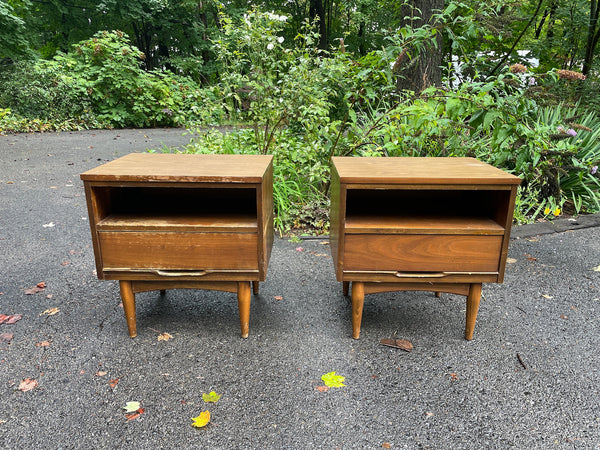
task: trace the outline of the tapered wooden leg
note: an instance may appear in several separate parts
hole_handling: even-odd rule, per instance
[[[475,283],[470,285],[469,292],[467,298],[466,315],[465,340],[472,340],[481,297],[482,287],[482,283]]]
[[[160,290],[160,295],[162,296],[166,295],[166,290],[162,289],[164,290]]]
[[[343,294],[344,296],[348,296],[349,293],[350,283],[349,281],[343,281]]]
[[[238,282],[238,289],[237,291],[239,312],[241,328],[241,338],[247,338],[249,333],[249,319],[250,313],[251,293],[250,282],[246,281],[241,281],[243,282]]]
[[[435,292],[435,296],[436,298],[440,298],[441,296],[441,292]]]
[[[254,296],[259,294],[259,282],[257,281],[252,281],[252,288]]]
[[[135,295],[132,288],[132,282],[130,281],[121,280],[119,283],[120,285],[120,292],[121,296],[126,320],[130,337],[135,338],[137,335],[136,321],[135,304]]]
[[[353,339],[359,339],[364,301],[364,282],[353,282],[352,285],[352,319]]]

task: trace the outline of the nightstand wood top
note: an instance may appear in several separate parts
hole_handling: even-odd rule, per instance
[[[415,184],[440,185],[518,185],[521,181],[519,177],[510,174],[473,158],[458,157],[454,158],[432,157],[333,157],[332,161],[339,175],[341,184],[404,184],[411,185]]]

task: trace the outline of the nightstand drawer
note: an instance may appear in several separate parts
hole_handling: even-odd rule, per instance
[[[502,243],[502,236],[440,235],[346,235],[344,245],[344,271],[379,271],[440,272],[498,272]]]
[[[258,270],[257,246],[257,233],[208,233],[186,232],[105,232],[98,232],[104,270],[151,269],[174,270],[198,270],[217,269],[240,270]]]

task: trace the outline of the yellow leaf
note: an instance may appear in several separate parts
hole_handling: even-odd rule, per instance
[[[163,341],[167,341],[172,338],[173,338],[173,336],[166,332],[164,332],[158,336],[158,341],[165,340]]]
[[[39,315],[46,315],[51,316],[56,314],[60,311],[59,309],[55,307],[56,308],[50,308],[46,310],[42,313]]]
[[[140,408],[140,403],[136,401],[131,401],[126,403],[126,406],[122,407],[126,410],[127,413],[135,412],[139,410]]]
[[[549,295],[545,294],[542,294],[542,298],[543,297],[547,299],[552,299],[553,297]]]
[[[210,411],[206,410],[206,411],[201,412],[199,416],[191,419],[193,422],[192,426],[200,428],[205,427],[210,421]]]
[[[593,268],[592,270],[599,272],[600,272],[600,265],[598,266]]]
[[[209,394],[203,393],[202,398],[204,402],[211,403],[215,403],[220,399],[221,395],[216,393],[215,391],[211,391]]]
[[[336,375],[336,371],[335,371],[322,375],[321,379],[323,380],[326,386],[333,387],[342,387],[346,386],[346,385],[342,383],[346,380],[344,376]]]

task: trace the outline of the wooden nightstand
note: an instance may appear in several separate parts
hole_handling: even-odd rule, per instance
[[[98,278],[109,280],[118,280],[130,337],[136,337],[135,292],[181,288],[206,289],[237,293],[242,337],[248,337],[251,287],[258,293],[258,282],[265,280],[273,239],[273,207],[272,194],[273,172],[271,156],[158,154],[133,153],[81,174],[85,189]]]
[[[417,290],[454,293],[467,296],[465,339],[472,340],[480,300],[482,283],[503,281],[516,192],[521,179],[472,158],[373,158],[333,157],[331,195],[331,249],[338,281],[342,281],[346,296],[352,281],[352,315],[353,337],[359,339],[364,298],[365,294],[383,292]]]

